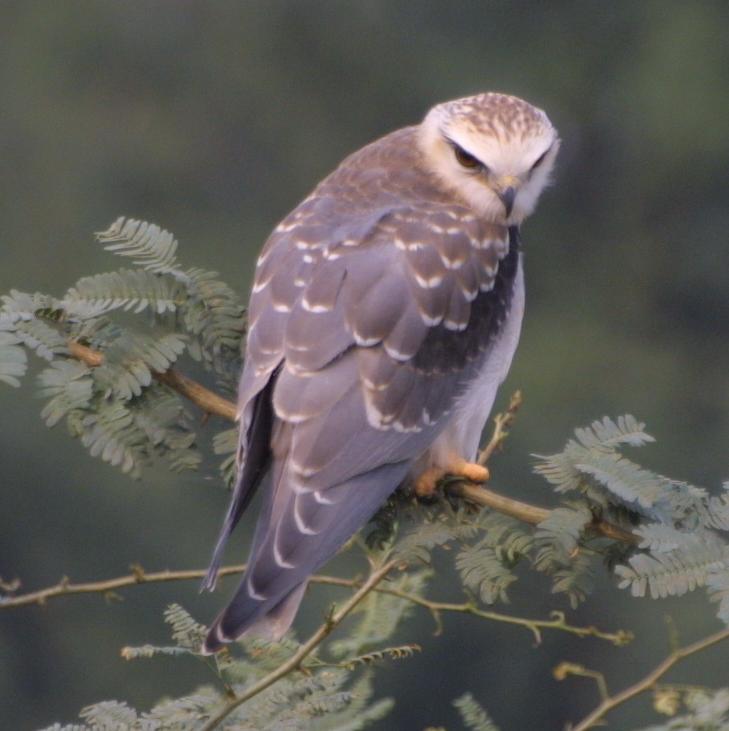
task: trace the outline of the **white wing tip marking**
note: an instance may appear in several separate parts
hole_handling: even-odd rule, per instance
[[[386,390],[389,384],[387,383],[376,383],[372,381],[366,377],[362,376],[362,381],[366,388],[371,391],[381,391]]]
[[[374,337],[366,338],[360,335],[355,331],[353,331],[352,334],[356,344],[361,347],[369,347],[374,345],[380,342],[380,338]]]
[[[442,315],[435,317],[431,317],[426,313],[420,311],[421,318],[423,322],[426,326],[434,327],[440,324],[443,318]]]
[[[264,289],[265,289],[268,284],[268,281],[261,281],[255,283],[252,288],[252,294],[256,294],[260,292]]]
[[[299,513],[299,498],[297,497],[294,501],[293,513],[295,522],[298,530],[305,535],[317,535],[318,531],[313,530],[313,529],[306,525]]]
[[[266,598],[266,596],[261,594],[255,590],[252,579],[252,575],[249,575],[246,583],[248,591],[250,597],[258,601],[264,601]]]
[[[280,419],[290,424],[298,424],[303,422],[310,418],[309,416],[299,413],[294,413],[285,411],[279,407],[275,409],[276,416]]]
[[[462,267],[466,261],[466,259],[462,257],[454,258],[450,258],[446,256],[441,254],[440,258],[443,264],[447,269],[452,270],[456,270]]]
[[[304,310],[311,313],[319,314],[329,312],[332,308],[321,304],[314,304],[310,303],[308,299],[304,297],[301,302]]]
[[[324,497],[322,490],[317,490],[313,492],[313,494],[315,499],[317,503],[325,505],[331,505],[336,502],[328,498]]]
[[[370,398],[365,397],[365,407],[367,420],[370,426],[381,431],[387,431],[389,428],[383,418],[383,414],[375,407]]]
[[[287,350],[290,350],[298,352],[307,352],[311,349],[309,345],[305,345],[288,342],[286,345]],[[290,371],[293,373],[295,371]]]
[[[221,625],[216,625],[214,632],[215,637],[218,642],[225,643],[229,642],[231,638],[228,637],[223,631]]]
[[[306,478],[313,476],[319,471],[315,468],[311,468],[300,464],[293,460],[291,460],[291,467],[294,472],[300,476]],[[293,484],[294,490],[297,494],[308,493],[311,491],[306,489],[302,486]]]
[[[275,347],[273,348],[268,348],[258,345],[258,352],[263,355],[268,356],[276,356],[280,354],[281,350]]]
[[[467,328],[468,322],[463,322],[446,319],[443,323],[446,329],[453,331],[462,331]]]
[[[419,433],[423,429],[416,424],[409,426],[404,425],[398,419],[392,423],[393,430],[400,433]]]
[[[280,550],[277,541],[277,535],[273,542],[273,552],[275,561],[281,568],[286,569],[291,569],[295,567],[295,565],[284,559],[280,552]]]
[[[412,354],[407,353],[403,353],[392,347],[386,343],[384,343],[384,348],[387,354],[392,358],[396,360],[404,362],[409,360],[413,357]]]
[[[415,274],[415,279],[419,286],[426,289],[430,289],[438,287],[443,281],[444,277],[441,275],[435,275],[431,277],[422,277],[418,274]]]

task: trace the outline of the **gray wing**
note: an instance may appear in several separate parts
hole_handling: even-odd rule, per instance
[[[371,207],[362,211],[340,211],[341,200],[314,195],[278,226],[259,259],[249,313],[250,320],[246,360],[240,391],[242,470],[216,555],[270,463],[271,484],[257,525],[247,571],[230,605],[215,622],[206,647],[211,652],[252,626],[278,636],[290,625],[308,577],[369,519],[447,424],[450,409],[478,372],[488,348],[505,317],[518,264],[517,232],[477,221],[463,209],[433,205]],[[270,419],[261,419],[262,403],[270,405]],[[215,564],[208,583],[214,582]]]

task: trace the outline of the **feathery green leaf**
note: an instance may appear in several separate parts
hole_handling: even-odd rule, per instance
[[[96,234],[96,238],[104,247],[108,251],[120,256],[133,258],[134,264],[152,272],[169,272],[178,268],[176,255],[178,244],[171,233],[162,229],[157,225],[138,220],[119,217],[107,230]]]
[[[11,332],[3,331],[1,321],[0,324],[0,381],[14,387],[19,387],[20,383],[19,378],[26,374],[27,368],[27,355],[21,346],[22,341],[18,336]]]
[[[490,718],[484,708],[478,703],[470,692],[467,692],[452,702],[461,716],[466,727],[471,731],[498,731],[497,727]]]
[[[148,308],[157,314],[174,311],[187,300],[187,294],[184,284],[170,274],[158,274],[145,270],[119,269],[121,270],[83,277],[69,290],[61,301],[64,310],[72,317],[83,320],[97,317],[117,309],[139,313]]]
[[[90,374],[90,369],[84,364],[78,361],[70,360],[56,360],[38,375],[39,387],[39,396],[50,399],[41,412],[42,416],[49,427],[53,426],[71,411],[86,408],[91,402],[94,384]]]

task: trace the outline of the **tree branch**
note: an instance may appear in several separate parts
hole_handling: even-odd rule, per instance
[[[473,483],[458,481],[447,485],[447,491],[472,503],[487,507],[532,525],[537,525],[546,519],[552,511],[531,504],[509,498]],[[593,520],[590,529],[609,538],[633,545],[638,545],[640,538],[608,521],[600,520]]]
[[[200,731],[211,731],[219,725],[231,712],[244,703],[265,690],[287,674],[299,668],[302,662],[344,619],[395,567],[400,562],[390,561],[372,573],[365,583],[350,598],[338,611],[334,612],[294,655],[273,671],[252,686],[241,695],[227,703],[216,716],[212,717],[205,725],[201,727]]]
[[[443,612],[452,612],[472,615],[484,619],[511,624],[523,627],[531,631],[537,644],[542,643],[541,630],[548,629],[556,629],[581,637],[591,636],[608,641],[617,646],[624,646],[633,640],[633,633],[623,630],[618,630],[615,634],[602,631],[593,626],[581,627],[568,624],[563,613],[556,611],[551,613],[551,619],[543,620],[524,618],[481,609],[471,602],[454,603],[429,600],[414,594],[390,588],[383,588],[378,591],[392,595],[428,609],[434,617],[438,627],[436,634],[440,632],[441,621],[439,616]]]
[[[592,626],[582,627],[568,624],[561,612],[554,612],[549,620],[523,618],[480,609],[472,603],[451,603],[428,600],[418,595],[387,587],[378,586],[373,590],[379,593],[388,594],[428,609],[440,627],[440,615],[444,612],[456,612],[468,614],[485,619],[524,627],[532,632],[537,643],[541,642],[541,630],[560,630],[582,637],[590,636],[609,641],[616,645],[624,645],[632,639],[632,634],[624,630],[618,630],[613,633],[600,630]],[[86,594],[103,594],[113,598],[115,590],[136,585],[200,579],[206,575],[206,570],[189,570],[146,572],[139,564],[133,564],[131,574],[95,582],[71,583],[66,576],[56,585],[21,595],[0,597],[0,610],[34,605],[45,605],[48,600],[66,596]],[[356,579],[348,579],[325,575],[314,575],[308,580],[313,583],[356,589],[363,587],[363,581]],[[241,574],[245,569],[245,564],[222,567],[218,573],[219,577]],[[21,583],[16,580],[6,585],[8,591],[16,589]]]
[[[675,650],[669,655],[656,667],[642,679],[615,695],[606,697],[596,709],[576,725],[570,727],[570,731],[586,731],[593,727],[615,708],[642,693],[652,689],[661,678],[679,661],[719,643],[729,639],[729,628],[720,631],[682,648]]]
[[[202,409],[205,413],[220,416],[231,421],[235,421],[237,417],[237,410],[236,405],[174,369],[170,369],[164,373],[155,372],[154,376],[156,380],[167,385],[188,399]],[[91,367],[98,367],[104,363],[104,355],[100,352],[71,339],[68,343],[70,355]]]
[[[521,391],[517,389],[512,395],[507,409],[502,413],[497,414],[494,418],[494,429],[491,437],[488,443],[480,452],[477,461],[481,466],[486,466],[490,459],[496,451],[500,450],[509,434],[509,429],[513,424],[516,417],[516,413],[523,403],[523,399]]]
[[[112,595],[115,590],[131,586],[150,583],[159,583],[186,580],[202,579],[206,574],[206,570],[181,570],[175,571],[167,570],[147,573],[140,565],[134,563],[131,574],[94,582],[78,583],[71,583],[67,577],[63,577],[58,584],[39,590],[15,596],[0,597],[0,609],[15,608],[34,604],[45,605],[49,599],[53,599],[63,596],[86,594],[101,594]],[[245,564],[222,567],[218,573],[220,577],[242,573],[245,569]]]
[[[475,504],[487,507],[535,526],[548,517],[550,510],[502,496],[498,493],[474,483],[455,482],[447,487],[448,491],[455,495]],[[174,369],[161,373],[154,373],[155,378],[180,393],[207,413],[220,416],[231,421],[236,421],[236,405]],[[489,442],[479,456],[479,463],[484,465],[504,441],[522,400],[520,392],[515,392],[505,413],[496,415],[494,432]],[[607,521],[595,520],[590,528],[596,532],[609,538],[634,545],[638,544],[640,538]],[[74,341],[69,341],[68,345],[71,355],[91,367],[96,367],[104,363],[103,353]]]

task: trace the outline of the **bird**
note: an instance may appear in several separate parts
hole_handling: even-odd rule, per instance
[[[489,472],[475,462],[480,439],[499,386],[507,375],[518,341],[525,307],[520,228],[550,181],[561,140],[545,112],[518,97],[489,91],[435,105],[419,124],[393,131],[348,156],[272,231],[257,261],[249,306],[244,364],[238,391],[238,476],[203,588],[213,591],[226,542],[259,486],[265,492],[245,572],[230,602],[211,625],[202,652],[212,654],[245,634],[279,640],[292,624],[311,575],[338,551],[375,513],[398,487],[409,482],[419,496],[431,494],[445,473],[481,482]]]

